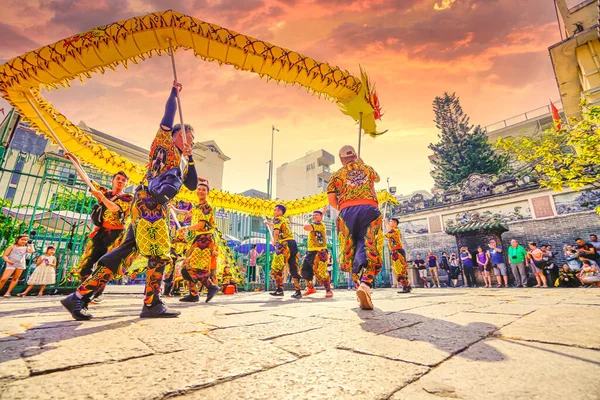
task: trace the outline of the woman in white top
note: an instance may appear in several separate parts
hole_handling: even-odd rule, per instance
[[[11,297],[11,292],[17,284],[22,273],[26,268],[26,253],[33,253],[35,249],[32,243],[29,243],[29,236],[24,234],[16,236],[15,243],[7,248],[3,254],[2,258],[6,264],[5,270],[0,279],[0,289],[1,291],[8,279],[12,276],[12,280],[4,296],[5,297]]]
[[[54,255],[56,250],[54,246],[47,246],[46,254],[39,257],[36,263],[36,268],[28,280],[28,288],[23,292],[18,294],[19,297],[23,297],[27,295],[35,285],[42,285],[37,296],[42,296],[47,285],[51,285],[55,284],[56,278],[56,273],[55,269],[57,261]]]

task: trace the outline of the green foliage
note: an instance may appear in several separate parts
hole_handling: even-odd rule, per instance
[[[24,231],[23,223],[9,216],[4,215],[4,213],[0,213],[0,244],[2,244],[3,248],[11,244],[16,236]],[[10,201],[0,199],[0,207],[10,207]]]
[[[89,214],[94,206],[97,202],[96,198],[92,196],[87,196],[85,191],[76,191],[60,184],[59,190],[53,194],[50,204],[52,210],[57,211],[63,210],[72,211],[85,214]]]
[[[507,157],[498,153],[489,142],[485,130],[479,126],[474,126],[469,123],[469,117],[463,112],[459,99],[455,94],[444,93],[443,97],[436,97],[433,103],[436,127],[442,132],[437,137],[441,140],[435,144],[430,144],[429,148],[436,154],[432,161],[434,169],[432,174],[437,187],[446,189],[461,182],[473,173],[490,174],[494,175],[504,171],[508,165]]]
[[[495,146],[512,156],[515,161],[525,164],[538,173],[541,186],[551,188],[556,191],[562,191],[563,187],[567,186],[574,190],[589,186],[600,188],[600,106],[584,107],[584,111],[580,119],[572,119],[569,124],[564,124],[561,129],[552,127],[533,137],[523,137],[499,139]]]

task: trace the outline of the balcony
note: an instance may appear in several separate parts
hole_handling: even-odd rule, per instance
[[[322,165],[317,168],[317,175],[318,177],[328,181],[330,178],[332,174],[332,173],[330,170],[329,166]]]
[[[335,163],[335,159],[334,155],[331,154],[324,150],[320,150],[317,152],[321,154],[318,155],[317,161],[319,166],[329,166]]]

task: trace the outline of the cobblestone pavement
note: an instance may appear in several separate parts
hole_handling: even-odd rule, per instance
[[[353,291],[337,290],[333,299],[324,299],[324,291],[298,301],[290,298],[273,298],[262,292],[217,297],[210,303],[184,304],[169,298],[166,302],[183,312],[179,319],[151,320],[138,318],[142,300],[140,294],[114,294],[123,288],[109,288],[105,302],[90,309],[96,318],[87,322],[75,322],[60,306],[58,297],[0,299],[0,400],[33,399],[157,399],[170,398],[195,399],[350,399],[600,399],[600,289],[418,289],[406,296],[392,289],[374,290],[375,311],[359,311]]]

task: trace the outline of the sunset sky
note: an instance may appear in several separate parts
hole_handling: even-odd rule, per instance
[[[91,28],[149,12],[172,9],[293,50],[358,74],[361,64],[376,84],[385,114],[378,127],[390,131],[377,139],[363,138],[363,159],[380,173],[384,187],[386,178],[404,194],[420,189],[432,189],[428,144],[438,139],[431,104],[435,96],[447,91],[457,93],[473,124],[487,125],[548,104],[548,99],[557,100],[558,94],[547,48],[560,40],[553,4],[548,0],[391,0],[358,1],[346,0],[100,0],[90,1],[60,0],[3,0],[0,9],[0,62]],[[238,192],[252,188],[266,191],[267,163],[270,156],[271,124],[278,128],[275,144],[275,166],[295,159],[310,151],[322,148],[336,155],[342,144],[357,144],[357,128],[351,119],[339,112],[335,104],[311,95],[303,90],[260,80],[257,75],[197,59],[188,51],[177,53],[178,72],[184,87],[182,97],[185,120],[195,126],[197,140],[214,140],[231,159],[225,165],[224,190]],[[170,61],[167,57],[155,57],[137,66],[97,75],[83,83],[76,82],[70,89],[50,92],[47,96],[59,110],[76,123],[82,120],[92,127],[144,147],[148,147],[161,117],[172,80]]]

